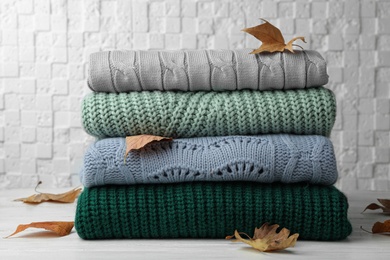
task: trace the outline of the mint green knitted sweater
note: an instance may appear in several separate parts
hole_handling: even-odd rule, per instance
[[[212,136],[245,135],[272,134],[282,133],[329,136],[335,120],[336,110],[336,104],[334,94],[328,89],[319,87],[302,90],[292,90],[254,91],[248,90],[224,92],[199,92],[147,91],[116,94],[98,93],[92,93],[84,98],[82,108],[82,123],[87,133],[100,138],[109,137],[122,137],[141,134],[147,134],[171,137],[189,137]]]

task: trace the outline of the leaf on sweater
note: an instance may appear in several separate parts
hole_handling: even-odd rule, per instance
[[[164,141],[169,141],[173,140],[172,138],[168,137],[164,137],[152,135],[148,135],[144,134],[145,135],[127,136],[126,139],[126,146],[125,159],[130,151],[132,150],[136,150],[140,149],[144,147],[148,144],[154,142],[161,141],[166,140]]]
[[[377,203],[372,203],[367,206],[363,211],[362,213],[366,211],[367,209],[371,210],[382,209],[382,212],[385,214],[390,214],[390,199],[377,199],[381,205],[375,204]]]
[[[264,19],[259,18],[266,23],[253,27],[247,28],[241,30],[252,35],[263,43],[258,49],[253,50],[250,54],[256,54],[264,52],[283,52],[288,49],[290,52],[294,53],[293,47],[293,43],[297,40],[302,40],[304,43],[305,41],[304,37],[300,36],[301,37],[296,37],[291,40],[286,44],[283,36],[280,30],[276,27]]]
[[[64,236],[69,235],[74,226],[74,222],[33,222],[29,224],[21,224],[16,228],[15,232],[4,238],[8,238],[25,230],[28,228],[40,228],[51,231],[55,233],[60,236]]]
[[[290,232],[288,229],[284,228],[278,233],[276,231],[280,226],[276,224],[270,226],[267,222],[259,228],[255,228],[254,235],[252,239],[246,234],[242,232],[235,231],[234,235],[225,237],[227,239],[231,239],[234,237],[236,238],[235,242],[240,241],[252,246],[256,249],[260,251],[265,252],[285,249],[289,247],[293,247],[295,244],[299,235],[298,233],[292,234],[294,235],[289,236]],[[250,239],[245,239],[240,236],[241,233],[246,236]]]
[[[64,193],[58,194],[44,193],[40,193],[32,195],[28,197],[24,198],[15,199],[15,201],[23,201],[24,203],[37,204],[44,202],[54,202],[69,203],[73,203],[77,197],[78,197],[82,190],[82,188],[76,188]]]

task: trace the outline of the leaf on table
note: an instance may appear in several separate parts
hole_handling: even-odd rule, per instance
[[[291,40],[286,44],[283,36],[280,30],[276,27],[264,19],[260,18],[264,23],[260,25],[254,27],[246,28],[241,30],[252,35],[263,43],[261,45],[258,49],[253,50],[250,54],[256,54],[264,52],[283,52],[287,50],[294,53],[293,47],[293,43],[297,40],[302,40],[304,43],[305,41],[304,37],[300,36],[301,37],[296,37]]]
[[[64,222],[58,221],[60,222],[33,222],[29,224],[24,224],[18,225],[18,226],[15,231],[15,232],[4,238],[8,238],[25,230],[28,228],[39,228],[51,231],[55,233],[60,236],[64,236],[69,235],[74,226],[74,222]]]
[[[82,190],[82,188],[76,188],[64,193],[58,194],[44,193],[40,193],[32,195],[28,197],[24,198],[15,199],[15,201],[23,201],[24,203],[37,204],[44,202],[54,202],[69,203],[73,203],[77,197],[78,197]]]
[[[148,135],[144,134],[145,135],[127,136],[126,139],[126,146],[125,159],[130,151],[132,150],[136,150],[140,149],[144,147],[148,144],[154,142],[161,141],[166,140],[164,141],[169,141],[173,140],[172,138],[152,135]]]
[[[390,199],[377,199],[381,205],[375,204],[377,203],[372,203],[367,206],[363,211],[362,213],[366,211],[367,209],[372,210],[382,209],[382,212],[385,214],[390,214]]]
[[[230,239],[234,237],[237,239],[235,242],[240,241],[252,246],[253,247],[258,250],[264,252],[287,249],[286,248],[294,246],[298,238],[299,234],[298,233],[292,234],[294,235],[289,236],[290,232],[288,229],[284,228],[278,233],[276,231],[280,226],[276,224],[270,226],[267,222],[259,228],[255,228],[254,235],[252,239],[246,234],[242,232],[235,231],[234,235],[225,237],[226,239]],[[242,234],[249,238],[245,239],[239,235]]]
[[[374,223],[373,227],[372,228],[372,232],[373,234],[380,233],[390,233],[390,219],[383,222],[384,223],[378,222]]]

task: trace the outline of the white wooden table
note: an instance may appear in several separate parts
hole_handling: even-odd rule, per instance
[[[71,259],[185,259],[288,259],[367,259],[371,257],[375,259],[390,259],[390,235],[372,235],[361,230],[360,226],[370,230],[374,222],[390,219],[390,215],[386,216],[378,213],[372,213],[360,214],[365,206],[372,202],[376,202],[376,198],[390,198],[390,193],[368,192],[356,192],[347,194],[350,204],[349,216],[353,227],[353,232],[349,238],[343,241],[332,242],[298,241],[295,247],[284,251],[269,253],[262,253],[249,247],[242,243],[235,243],[223,239],[203,240],[190,239],[152,240],[108,240],[86,241],[79,238],[74,229],[69,236],[60,237],[39,229],[28,229],[12,238],[2,238],[12,233],[19,224],[42,221],[70,221],[74,219],[76,203],[72,204],[43,203],[35,206],[12,201],[16,198],[28,196],[35,192],[31,190],[2,190],[0,194],[0,260],[17,259]],[[60,193],[66,190],[44,190],[48,192]]]

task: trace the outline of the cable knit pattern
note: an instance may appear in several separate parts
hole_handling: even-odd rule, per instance
[[[85,187],[99,186],[111,184],[165,183],[203,181],[252,181],[268,183],[275,182],[293,183],[298,182],[306,182],[329,185],[334,183],[337,179],[337,168],[332,144],[328,138],[320,136],[273,135],[266,135],[262,136],[244,136],[206,137],[183,139],[176,139],[171,142],[160,142],[152,143],[139,150],[131,151],[124,162],[124,156],[126,149],[125,138],[109,138],[98,141],[90,146],[85,155],[84,167],[81,173],[81,182]]]
[[[116,94],[98,93],[91,93],[83,99],[82,116],[82,122],[87,133],[97,137],[122,137],[141,134],[147,134],[171,137],[188,137],[213,136],[273,134],[283,133],[309,135],[320,135],[329,136],[335,120],[336,110],[336,104],[334,94],[328,89],[320,87],[300,90],[249,91],[251,90],[216,92],[175,92],[147,91]]]
[[[76,211],[75,226],[79,236],[84,239],[141,238],[217,238],[222,239],[227,235],[233,234],[235,229],[252,235],[255,227],[259,227],[265,222],[276,223],[300,234],[300,239],[315,240],[338,240],[346,238],[351,232],[351,225],[347,218],[348,203],[346,197],[333,186],[306,185],[301,183],[284,185],[279,183],[271,184],[264,184],[249,182],[196,182],[192,183],[159,184],[153,185],[148,184],[117,186],[104,186],[92,188],[86,188],[79,197]]]
[[[289,89],[302,88],[324,85],[328,82],[328,76],[326,70],[326,62],[318,52],[310,50],[290,52],[261,53],[256,55],[250,54],[250,48],[240,50],[203,50],[159,51],[143,51],[117,50],[94,53],[90,55],[88,85],[93,91],[102,92],[114,92],[114,93],[135,91],[150,90],[213,91],[251,89],[256,90]]]

